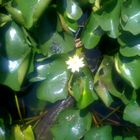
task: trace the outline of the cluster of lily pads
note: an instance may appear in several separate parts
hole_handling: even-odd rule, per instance
[[[1,92],[0,107],[0,140],[52,140],[77,140],[81,139],[88,140],[136,140],[140,138],[139,134],[140,118],[139,92],[140,86],[140,75],[139,71],[140,65],[140,10],[140,0],[110,0],[106,1],[102,0],[0,0],[0,88]],[[80,47],[77,48],[76,39],[80,40]],[[94,54],[100,51],[100,56]],[[116,130],[118,126],[121,130]]]

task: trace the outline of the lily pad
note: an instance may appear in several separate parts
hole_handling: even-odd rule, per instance
[[[124,56],[127,57],[129,57],[138,56],[136,55],[140,56],[140,35],[135,35],[135,36],[129,32],[123,32],[118,39],[119,44],[121,45],[120,49],[120,53]]]
[[[97,44],[98,44],[103,33],[102,29],[100,28],[98,23],[95,19],[95,17],[94,12],[92,12],[88,21],[87,24],[86,24],[81,36],[81,40],[83,44],[86,49],[91,49],[97,46]]]
[[[139,140],[134,136],[132,137],[125,137],[124,140]]]
[[[116,69],[119,74],[134,88],[137,89],[140,87],[140,77],[139,73],[140,65],[140,60],[139,56],[138,58],[129,58],[117,55],[116,54],[115,63]]]
[[[46,42],[40,45],[40,47],[42,54],[47,56],[49,57],[55,54],[60,54],[67,53],[73,50],[75,45],[74,38],[71,34],[66,33],[62,34],[57,32],[54,32],[49,40],[46,40]]]
[[[23,81],[25,78],[26,72],[27,72],[31,56],[31,49],[26,42],[23,31],[21,29],[16,23],[12,22],[7,28],[9,28],[6,30],[5,28],[5,32],[0,40],[1,40],[2,46],[0,49],[0,68],[1,66],[0,73],[1,77],[0,78],[0,83],[10,87],[11,88],[16,91],[19,91],[21,88]],[[2,29],[1,32],[3,32]]]
[[[113,139],[112,136],[112,130],[111,126],[105,126],[98,128],[93,128],[89,130],[91,131],[88,131],[84,138],[84,140],[112,140]]]
[[[117,38],[118,37],[120,33],[119,32],[119,21],[120,17],[121,5],[122,1],[118,0],[119,1],[115,0],[112,0],[114,1],[111,1],[106,4],[105,4],[103,8],[100,9],[102,10],[97,11],[94,15],[95,19],[99,26],[101,26],[102,30],[107,31],[109,36],[113,38]]]
[[[130,122],[136,124],[134,125],[140,126],[140,118],[139,120],[140,116],[140,107],[136,101],[132,101],[134,102],[131,102],[125,107],[123,115],[123,119]]]
[[[29,0],[31,1],[25,0],[15,0],[11,2],[13,3],[12,4],[10,3],[7,4],[6,7],[7,10],[12,16],[16,21],[24,26],[29,29],[30,28],[32,27],[35,22],[36,24],[36,22],[40,17],[44,11],[51,1],[52,0]]]
[[[139,45],[132,47],[130,46],[120,47],[120,51],[121,55],[126,56],[124,57],[129,57],[138,56],[136,55],[140,56],[140,45]]]
[[[81,9],[76,1],[72,0],[63,0],[63,4],[65,11],[64,11],[67,17],[72,20],[77,20],[81,17],[82,13],[82,9]]]
[[[51,60],[53,61],[47,64],[46,65],[46,75],[45,80],[41,81],[37,87],[36,91],[38,99],[46,101],[52,102],[54,103],[55,101],[63,99],[67,97],[68,93],[67,89],[67,85],[69,77],[69,72],[67,70],[66,64],[64,60],[65,59],[59,58],[53,60]],[[39,78],[41,77],[36,77]],[[40,66],[41,68],[41,65]]]
[[[138,0],[132,0],[130,1],[125,1],[123,4],[121,12],[121,17],[122,21],[121,23],[123,30],[128,31],[135,35],[139,34],[140,32],[139,26],[140,20],[140,11],[139,13],[140,5],[140,1]]]
[[[5,57],[6,57],[11,60],[15,60],[20,59],[25,56],[27,52],[30,51],[31,48],[29,46],[26,41],[25,34],[24,34],[22,29],[14,22],[11,22],[7,23],[4,27],[0,29],[0,34],[2,34],[1,38],[0,39],[1,44],[0,51],[1,55]]]
[[[56,140],[65,140],[63,139],[72,140],[77,140],[83,137],[86,132],[90,129],[91,125],[91,116],[88,112],[88,114],[81,114],[83,113],[79,110],[72,109],[68,109],[59,114],[57,121],[57,123],[52,126],[51,130],[53,135],[53,139]]]
[[[115,136],[113,140],[123,140],[123,137],[121,136]]]
[[[86,107],[92,103],[96,100],[98,99],[98,97],[95,92],[94,89],[93,81],[92,76],[89,70],[85,68],[83,71],[83,73],[76,78],[76,81],[75,78],[72,84],[72,91],[74,91],[70,94],[76,99],[78,108],[82,109]]]
[[[114,83],[113,78],[113,58],[109,56],[104,56],[104,58],[97,72],[96,73],[94,80],[95,89],[97,93],[102,100],[108,108],[108,106],[110,106],[113,101],[113,99],[111,95],[112,95],[120,99],[125,103],[128,103],[128,101],[124,94],[118,91]]]

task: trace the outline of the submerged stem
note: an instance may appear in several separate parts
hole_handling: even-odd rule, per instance
[[[23,119],[20,108],[18,98],[16,94],[15,97],[15,101],[18,113],[20,119],[23,120]]]

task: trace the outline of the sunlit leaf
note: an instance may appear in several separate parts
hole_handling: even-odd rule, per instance
[[[81,17],[82,13],[82,11],[77,2],[73,0],[62,0],[63,5],[62,3],[64,10],[64,12],[68,18],[73,20],[77,20]]]
[[[14,128],[13,132],[13,136],[14,140],[35,140],[34,133],[33,135],[32,127],[30,125],[25,129],[22,131],[19,125],[16,125]]]
[[[76,80],[75,78],[72,85],[72,89],[73,91],[72,96],[76,99],[77,103],[77,106],[81,109],[85,108],[86,107],[96,100],[98,99],[98,98],[94,90],[93,81],[92,76],[89,70],[85,68],[82,74],[77,77],[76,76]]]

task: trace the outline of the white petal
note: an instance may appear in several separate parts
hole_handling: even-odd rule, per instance
[[[80,69],[81,68],[85,65],[83,61],[83,58],[79,58],[79,56],[75,55],[73,57],[69,57],[69,59],[70,60],[66,61],[67,66],[68,64],[68,69],[72,69],[71,70],[73,73],[77,71],[78,73]]]

